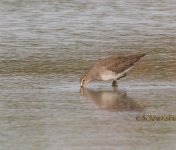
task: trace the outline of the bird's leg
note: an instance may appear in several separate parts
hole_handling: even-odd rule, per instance
[[[117,80],[113,80],[112,85],[114,87],[118,87],[118,85]]]
[[[123,74],[123,75],[117,78],[117,80],[118,80],[125,77],[126,75],[126,73]]]
[[[123,75],[119,77],[115,80],[113,80],[112,85],[112,86],[117,87],[118,87],[118,85],[117,80],[121,80],[120,79],[125,77],[126,75],[126,73],[123,74]]]
[[[123,75],[119,77],[115,80],[113,80],[112,85],[112,86],[117,87],[118,87],[118,85],[117,80],[121,80],[120,79],[125,77],[126,75],[126,73],[123,74]]]

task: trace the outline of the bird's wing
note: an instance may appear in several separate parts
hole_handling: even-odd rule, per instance
[[[120,73],[131,67],[139,60],[141,59],[139,58],[141,58],[146,54],[136,54],[134,55],[127,56],[123,56],[115,57],[113,58],[111,63],[108,64],[110,65],[107,65],[106,69],[109,70],[110,70],[118,74],[119,73]]]

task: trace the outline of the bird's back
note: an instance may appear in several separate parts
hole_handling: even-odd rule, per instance
[[[112,71],[116,73],[118,73],[122,72],[131,67],[139,60],[144,56],[146,55],[143,53],[141,54],[136,54],[125,56],[118,56],[110,57],[103,59],[99,60],[93,67],[92,69],[95,70],[108,70]]]

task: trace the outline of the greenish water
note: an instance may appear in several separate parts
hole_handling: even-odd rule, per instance
[[[119,1],[111,0],[107,2],[102,0],[88,1],[65,1],[47,0],[43,1],[9,0],[1,0],[0,5],[0,92],[0,149],[5,150],[22,150],[26,149],[37,150],[84,150],[88,149],[99,150],[114,150],[151,149],[155,150],[162,149],[174,149],[176,136],[176,122],[172,121],[160,121],[156,122],[136,121],[136,116],[145,114],[152,115],[176,115],[176,34],[176,3],[174,0],[162,1],[137,1],[123,0]],[[98,59],[114,55],[123,54],[130,54],[137,52],[145,52],[148,54],[129,72],[127,77],[120,81],[118,89],[113,89],[110,82],[98,82],[92,83],[86,88],[80,90],[79,83],[79,77]]]

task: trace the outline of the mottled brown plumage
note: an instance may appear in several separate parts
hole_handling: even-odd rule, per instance
[[[117,84],[117,82],[116,81],[126,76],[126,72],[128,72],[134,65],[137,61],[145,55],[144,53],[140,54],[134,54],[126,56],[116,56],[103,59],[97,61],[93,67],[86,73],[83,76],[80,80],[80,85],[82,86],[85,84],[89,83],[90,81],[97,80],[102,80],[104,81],[113,79],[113,85],[116,86]]]

